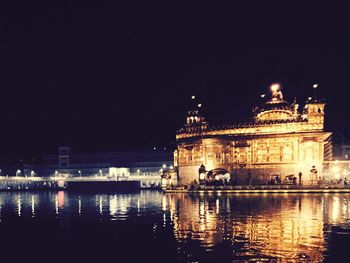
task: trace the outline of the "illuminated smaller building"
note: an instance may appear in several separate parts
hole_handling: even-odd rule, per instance
[[[151,177],[157,177],[159,182],[161,173],[160,171],[164,167],[173,167],[172,153],[164,150],[140,151],[96,153],[78,153],[74,152],[68,147],[60,147],[57,154],[47,154],[42,156],[38,164],[25,164],[23,168],[23,174],[29,176],[33,171],[37,176],[46,177],[54,176],[85,177],[112,177],[121,179],[125,179],[131,176],[138,177],[146,176]]]

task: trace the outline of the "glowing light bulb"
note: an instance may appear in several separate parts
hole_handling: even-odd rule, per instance
[[[318,84],[314,84],[313,87],[313,88],[317,88],[318,86]]]
[[[201,108],[202,106],[202,104],[198,104],[198,107]]]
[[[275,93],[279,91],[280,89],[280,84],[276,83],[275,83],[271,85],[270,88],[273,93]]]
[[[191,96],[191,99],[194,100],[195,99],[195,95]]]

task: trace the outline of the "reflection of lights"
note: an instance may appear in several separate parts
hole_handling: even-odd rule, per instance
[[[55,199],[55,212],[57,216],[59,214],[58,203],[58,197],[56,194]]]
[[[167,206],[167,202],[165,194],[162,199],[162,210],[165,211],[166,211]]]
[[[32,216],[33,218],[35,215],[35,198],[33,194],[31,197],[31,202]]]
[[[337,221],[339,217],[340,209],[340,203],[339,196],[334,196],[333,198],[332,215],[332,219],[334,222],[338,222]]]
[[[103,200],[101,195],[99,198],[99,209],[100,215],[103,215]]]
[[[21,211],[22,207],[21,209],[22,204],[21,199],[21,195],[18,195],[17,202],[17,208],[18,216],[21,216]]]
[[[122,197],[121,199],[120,197],[120,204],[119,206],[121,215],[122,214],[126,214],[126,213],[128,209],[128,199],[126,197]]]
[[[64,195],[64,191],[59,191],[57,195],[58,197],[58,206],[59,208],[63,208],[64,204],[64,197],[65,199]]]
[[[199,210],[200,218],[200,222],[202,225],[205,221],[205,204],[203,200],[202,202],[201,200]]]
[[[81,198],[79,195],[78,202],[78,213],[80,216],[82,211],[81,210],[82,206],[81,202]]]
[[[188,241],[199,241],[201,248],[210,250],[215,249],[216,245],[221,243],[222,240],[238,240],[242,237],[246,239],[247,244],[253,248],[252,256],[262,253],[273,255],[280,253],[282,260],[292,256],[291,261],[299,261],[293,257],[302,252],[308,255],[308,261],[313,262],[323,262],[324,236],[323,228],[325,216],[329,213],[331,219],[331,210],[324,211],[328,204],[324,205],[318,202],[318,198],[310,197],[298,197],[298,202],[290,204],[289,199],[282,196],[272,198],[281,200],[281,203],[276,203],[268,197],[262,197],[265,208],[249,208],[250,212],[254,211],[252,215],[248,215],[242,210],[238,208],[230,212],[230,205],[228,200],[233,198],[225,196],[225,199],[200,196],[194,201],[191,197],[179,198],[177,204],[177,213],[174,214],[174,224],[175,238],[181,242],[188,243]],[[216,214],[218,209],[225,207],[225,215]],[[251,203],[251,198],[241,197],[246,202]],[[244,247],[243,250],[239,249],[237,253],[245,253]],[[260,204],[260,196],[254,203]],[[271,201],[271,206],[266,204]],[[187,247],[181,247],[186,251]]]
[[[117,212],[117,197],[115,194],[114,196],[110,196],[110,200],[109,205],[110,215],[115,215]]]

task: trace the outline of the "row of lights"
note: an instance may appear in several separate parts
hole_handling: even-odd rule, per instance
[[[159,172],[162,173],[166,168],[167,170],[167,165],[165,164],[163,164],[162,167]],[[170,165],[169,168],[169,170],[173,170],[174,169],[173,165]]]
[[[157,150],[157,147],[155,146],[154,145],[153,150]],[[167,147],[163,147],[163,150],[167,150]],[[161,147],[160,146],[160,148],[161,148]]]

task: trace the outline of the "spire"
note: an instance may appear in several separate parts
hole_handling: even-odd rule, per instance
[[[195,95],[192,95],[191,98],[191,104],[190,108],[187,113],[186,124],[186,125],[198,123],[206,121],[205,120],[205,118],[202,113],[202,103],[198,102]]]
[[[186,120],[185,126],[187,131],[192,132],[202,130],[207,128],[207,124],[206,119],[203,114],[202,111],[203,104],[197,100],[195,95],[191,95],[191,105],[189,110],[187,111]]]
[[[275,83],[270,86],[270,87],[272,94],[272,102],[276,102],[283,101],[283,95],[281,91],[280,84],[276,83]]]

